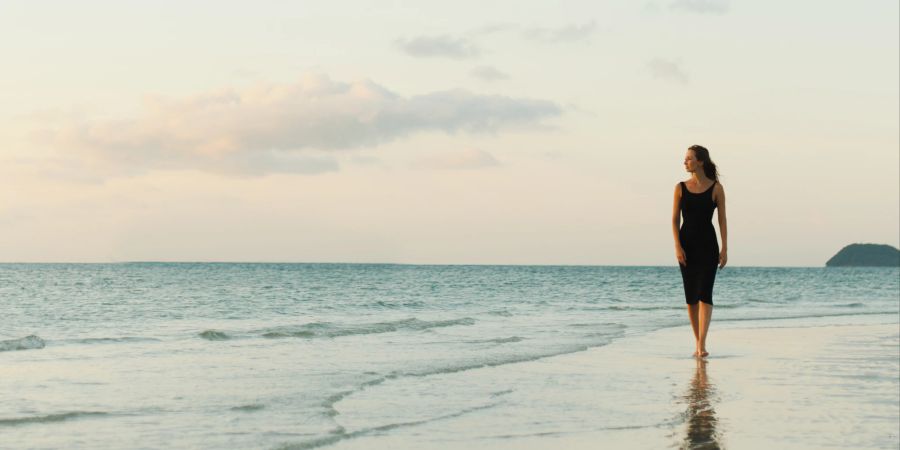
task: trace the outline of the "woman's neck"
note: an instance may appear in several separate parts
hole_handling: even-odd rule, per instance
[[[691,176],[692,179],[699,185],[704,185],[708,183],[711,180],[703,174],[698,172],[693,172]]]

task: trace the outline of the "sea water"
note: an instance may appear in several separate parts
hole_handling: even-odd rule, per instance
[[[119,264],[0,264],[0,448],[310,448],[330,445],[345,439],[462,416],[494,407],[498,399],[515,388],[484,374],[491,369],[590,349],[688,322],[678,267],[554,266],[462,266],[357,264],[123,263]],[[714,324],[741,321],[759,323],[790,318],[810,326],[851,322],[897,323],[900,312],[900,271],[896,268],[768,268],[728,267],[718,273],[714,295]],[[362,402],[364,391],[390,382],[392,395]],[[465,373],[464,382],[452,381],[445,375]],[[353,408],[351,424],[344,408]]]

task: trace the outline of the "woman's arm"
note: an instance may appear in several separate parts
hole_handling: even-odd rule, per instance
[[[718,211],[718,221],[721,238],[720,263],[719,267],[722,268],[727,264],[727,239],[728,235],[727,228],[726,205],[724,189],[720,183],[717,183],[714,193]]]
[[[674,186],[675,188],[672,215],[672,228],[675,247],[676,257],[679,263],[683,265],[686,263],[684,252],[681,246],[679,236],[680,231],[681,214],[680,210],[681,190],[680,182]]]

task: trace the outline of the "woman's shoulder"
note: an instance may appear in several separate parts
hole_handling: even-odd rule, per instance
[[[714,185],[712,191],[712,199],[718,206],[724,198],[724,188],[721,183],[717,180]]]

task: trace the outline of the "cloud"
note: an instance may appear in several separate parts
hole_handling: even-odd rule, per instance
[[[653,76],[656,78],[680,84],[689,84],[689,77],[681,68],[679,63],[667,60],[657,58],[652,60],[648,64],[648,68]]]
[[[592,36],[596,29],[595,20],[581,24],[571,24],[559,27],[524,27],[518,24],[506,23],[501,23],[484,26],[466,33],[466,37],[455,37],[448,35],[420,36],[409,39],[404,38],[395,40],[394,44],[401,50],[413,57],[441,57],[455,59],[471,59],[481,55],[482,51],[477,41],[494,34],[505,33],[515,33],[524,38],[535,41],[551,44],[567,43],[585,41]]]
[[[67,121],[53,128],[38,129],[35,134],[41,141],[91,166],[130,173],[156,169],[196,169],[221,173],[255,175],[284,172],[295,173],[316,173],[338,170],[333,151],[378,146],[419,132],[472,133],[494,133],[509,129],[532,129],[543,126],[542,120],[562,115],[562,108],[550,101],[493,95],[480,95],[459,89],[439,91],[406,98],[370,81],[342,83],[321,75],[308,75],[296,83],[260,85],[242,90],[224,89],[179,99],[149,98],[145,101],[143,114],[138,117],[114,120]]]
[[[420,159],[414,163],[414,167],[442,170],[464,170],[475,169],[499,166],[500,164],[491,154],[485,151],[472,148],[461,151],[434,155]]]
[[[521,33],[527,38],[547,43],[563,43],[583,41],[588,39],[595,31],[596,27],[595,20],[581,25],[573,24],[555,28],[537,27],[527,28]]]
[[[669,4],[669,9],[685,12],[705,14],[726,14],[730,9],[730,5],[728,0],[676,0]]]
[[[455,59],[463,59],[472,58],[478,56],[481,52],[475,43],[468,39],[464,38],[456,38],[446,35],[441,35],[437,36],[420,36],[410,39],[396,39],[395,45],[410,56],[417,57],[441,57]]]
[[[247,176],[257,176],[280,173],[293,174],[315,174],[336,171],[340,168],[336,159],[331,155],[294,154],[288,151],[270,150],[251,152],[243,152],[224,158],[218,158],[212,161],[211,166],[207,160],[194,160],[192,165],[199,167],[204,165],[213,171],[218,173]]]
[[[519,30],[520,26],[516,24],[506,22],[508,23],[495,23],[480,27],[471,31],[469,34],[474,36],[478,36],[489,35],[499,33]]]
[[[478,66],[471,71],[471,75],[481,80],[490,82],[495,81],[505,80],[510,78],[509,75],[491,66]]]

